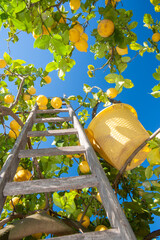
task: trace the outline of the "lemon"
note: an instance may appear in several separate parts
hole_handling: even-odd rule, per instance
[[[12,198],[12,200],[10,200],[9,204],[12,210],[18,203],[21,204],[22,204],[22,202],[19,197],[16,197]]]
[[[23,170],[25,169],[21,166],[19,166],[16,171],[17,172],[21,170]]]
[[[59,23],[65,24],[66,23],[66,19],[65,15],[62,15],[62,16],[59,21]]]
[[[14,100],[14,96],[9,94],[7,94],[4,98],[4,102],[8,104],[12,103]]]
[[[0,68],[5,68],[7,64],[5,60],[4,59],[0,59]]]
[[[128,47],[123,48],[119,48],[117,45],[116,50],[119,55],[123,55],[128,54]]]
[[[90,223],[90,220],[88,216],[84,215],[81,225],[85,227],[86,229],[89,225]],[[78,223],[81,219],[83,214],[84,213],[80,213],[77,218]]]
[[[103,37],[108,37],[112,35],[114,31],[114,24],[111,20],[107,19],[104,19],[103,21],[102,19],[98,25],[98,26],[97,30],[100,36]]]
[[[39,110],[46,110],[47,108],[47,106],[45,105],[40,105],[39,108]]]
[[[14,179],[15,182],[26,181],[30,180],[32,176],[31,172],[26,169],[24,169],[19,171],[15,174]]]
[[[158,42],[160,39],[160,33],[156,32],[158,33],[154,33],[152,36],[152,41],[154,42]]]
[[[26,101],[30,100],[30,95],[28,94],[24,94],[23,96],[23,100]]]
[[[48,104],[48,100],[46,96],[43,95],[39,95],[36,100],[38,106],[44,106]]]
[[[43,77],[43,78],[48,85],[51,81],[51,77],[47,75],[48,76]]]
[[[16,120],[12,120],[10,123],[10,127],[12,130],[16,130],[20,129],[20,125],[18,124]]]
[[[69,40],[74,43],[80,40],[80,33],[77,29],[73,28],[69,30]]]
[[[78,30],[80,32],[80,36],[83,32],[84,31],[82,26],[78,23],[79,24],[74,25],[74,27],[73,28]]]
[[[88,41],[88,35],[87,34],[83,32],[81,35],[81,38],[86,39],[84,40]]]
[[[53,99],[52,97],[51,103],[52,107],[56,109],[59,109],[62,105],[62,100],[58,97],[54,97]]]
[[[118,95],[118,91],[114,88],[109,88],[106,93],[108,97],[112,99],[113,98],[114,98]]]
[[[19,131],[17,130],[12,131],[14,130],[10,130],[9,133],[9,137],[12,138],[16,139],[19,135]]]
[[[113,7],[117,4],[116,3],[114,0],[111,0],[110,3],[111,3]],[[105,5],[107,5],[109,0],[105,0]]]
[[[78,51],[83,52],[87,52],[88,44],[86,40],[82,38],[77,42],[76,41],[75,46]]]
[[[27,90],[30,95],[34,95],[36,93],[36,89],[32,86]]]
[[[83,161],[79,164],[79,168],[82,173],[89,173],[90,169],[89,165],[87,161]]]
[[[155,12],[160,12],[160,5],[156,5],[154,8]]]
[[[100,198],[100,193],[98,192],[96,196],[97,200],[102,203],[101,196]]]
[[[95,229],[95,231],[102,231],[107,230],[107,227],[103,225],[98,225]]]
[[[80,0],[70,0],[70,4],[69,2],[71,10],[75,11],[79,9],[81,4]]]

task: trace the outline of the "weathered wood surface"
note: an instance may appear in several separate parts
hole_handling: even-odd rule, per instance
[[[20,150],[18,156],[19,158],[36,157],[46,156],[63,155],[67,155],[85,153],[85,150],[84,146],[69,146],[67,147],[63,147],[47,148],[40,149],[24,150]]]
[[[28,137],[34,137],[47,136],[51,136],[64,135],[68,135],[77,134],[77,130],[73,128],[69,128],[71,129],[63,129],[55,130],[39,131],[29,131],[27,134]]]
[[[66,190],[73,189],[81,189],[87,187],[96,187],[98,183],[96,178],[95,175],[81,175],[83,176],[71,177],[63,178],[43,179],[30,181],[16,182],[11,182],[7,183],[5,187],[3,192],[4,196],[13,195],[19,195],[36,193],[51,192]]]
[[[68,122],[72,121],[72,118],[68,117],[54,117],[50,118],[35,118],[34,122],[36,123],[40,123],[55,122]]]
[[[54,113],[67,112],[69,111],[68,108],[61,108],[59,109],[51,109],[41,110],[37,110],[36,112],[37,114],[46,113]]]
[[[50,238],[47,240],[55,240],[53,239],[60,240],[72,240],[70,239],[75,240],[124,240],[120,234],[120,232],[116,229],[109,229],[105,231],[102,231],[91,232],[75,234],[65,236]]]
[[[19,150],[25,148],[25,146],[27,142],[27,131],[30,130],[31,130],[33,123],[33,118],[35,114],[36,110],[37,107],[34,107],[34,108],[29,115],[27,120],[20,134],[15,143],[13,148],[3,166],[0,172],[0,212],[2,211],[5,200],[5,198],[3,195],[3,191],[4,187],[7,182],[12,181],[19,163],[18,154]]]
[[[78,132],[80,143],[84,145],[86,149],[86,153],[87,159],[88,162],[92,173],[93,173],[97,176],[99,184],[98,189],[99,192],[105,209],[110,222],[111,226],[119,229],[122,239],[127,240],[136,240],[135,236],[123,211],[122,210],[120,205],[112,189],[108,179],[105,174],[97,157],[80,123],[71,106],[68,106],[69,110],[69,114],[73,119],[73,125],[78,131]]]

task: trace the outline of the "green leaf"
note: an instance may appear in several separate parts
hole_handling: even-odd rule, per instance
[[[160,80],[160,74],[158,73],[153,73],[152,75],[156,80]]]
[[[83,90],[85,93],[89,93],[91,90],[92,89],[89,85],[85,84],[83,86]]]
[[[3,57],[7,64],[10,65],[12,62],[12,58],[9,56],[10,55],[5,52],[3,55]]]
[[[126,63],[130,61],[132,59],[129,57],[123,57],[121,58],[122,62]]]
[[[61,196],[56,192],[54,192],[53,195],[53,200],[54,204],[58,207],[63,208],[63,206],[61,200]]]
[[[45,70],[48,72],[52,72],[52,71],[57,69],[58,68],[58,64],[55,62],[51,62],[47,64]]]
[[[159,187],[160,189],[160,183],[159,183],[156,181],[151,181],[152,185],[156,187]]]
[[[140,50],[141,49],[141,45],[135,42],[133,43],[132,43],[129,45],[131,50]]]
[[[160,164],[160,148],[158,147],[159,148],[155,148],[150,151],[147,156],[147,159],[151,166],[158,165]]]
[[[160,89],[160,82],[159,84],[153,87],[152,89],[153,93],[155,91],[159,91]]]
[[[69,100],[76,100],[78,98],[76,96],[72,95],[73,96],[69,96],[68,99]]]
[[[130,88],[134,87],[134,85],[130,79],[125,79],[124,85],[122,85],[126,88]]]
[[[159,52],[156,56],[157,60],[159,60],[160,62],[160,54]]]
[[[153,174],[153,170],[152,169],[153,167],[152,166],[148,166],[145,171],[145,175],[147,179],[150,179],[151,178]]]
[[[130,23],[128,27],[129,29],[130,30],[136,28],[138,24],[139,23],[135,21],[133,22],[131,24]]]
[[[119,64],[118,65],[118,69],[120,73],[124,72],[127,67],[127,63],[121,63]]]
[[[17,19],[12,19],[12,21],[15,27],[20,30],[25,31],[26,29],[26,28],[25,24],[21,21],[20,21]]]
[[[96,106],[97,102],[95,99],[91,99],[89,98],[90,103],[90,107],[93,108]]]
[[[142,183],[143,187],[145,187],[145,189],[150,190],[151,187],[151,183],[148,181],[146,181]]]
[[[159,98],[160,96],[160,91],[154,91],[156,92],[152,92],[151,95],[156,98]]]
[[[35,40],[34,44],[34,48],[36,48],[36,47],[40,49],[48,49],[49,47],[49,45],[50,37],[46,35],[44,35],[40,37]]]
[[[105,76],[105,80],[109,83],[115,83],[116,79],[118,78],[118,74],[111,73],[113,74],[107,74],[109,75]]]
[[[144,14],[143,22],[147,24],[154,24],[154,21],[151,15],[149,14]]]
[[[154,169],[154,173],[159,179],[160,171],[160,167],[158,167]]]

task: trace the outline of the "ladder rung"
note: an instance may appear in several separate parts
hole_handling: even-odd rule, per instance
[[[87,187],[94,187],[98,186],[97,178],[93,175],[92,174],[90,175],[86,175],[74,177],[61,178],[43,179],[29,181],[17,182],[8,182],[5,186],[3,192],[4,196],[13,195],[19,195],[37,193],[51,192],[67,190],[72,189],[81,189]]]
[[[81,233],[69,235],[57,237],[47,239],[49,240],[71,240],[69,239],[76,240],[98,240],[96,239],[101,240],[122,240],[124,239],[122,235],[121,235],[119,230],[116,228],[114,229],[110,229],[103,231],[95,231],[97,232],[93,231],[94,232]]]
[[[18,156],[20,158],[25,158],[46,156],[61,155],[69,155],[76,154],[85,153],[86,149],[85,150],[84,146],[69,146],[67,147],[62,147],[48,148],[38,149],[24,150],[20,150]]]
[[[70,110],[67,108],[64,108],[60,109],[51,109],[41,110],[37,110],[36,112],[37,114],[44,113],[58,113],[63,112],[67,112]]]
[[[28,137],[34,137],[47,136],[51,136],[62,135],[66,135],[77,134],[78,132],[76,129],[72,128],[68,129],[64,129],[56,130],[40,131],[29,131],[27,134]]]
[[[33,121],[36,123],[40,123],[53,122],[63,122],[68,121],[66,122],[72,121],[72,118],[70,117],[54,117],[50,118],[37,118]]]

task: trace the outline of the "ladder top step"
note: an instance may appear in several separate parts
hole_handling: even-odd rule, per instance
[[[68,129],[63,129],[55,130],[39,131],[29,131],[27,134],[28,137],[34,137],[47,136],[51,136],[62,135],[66,135],[77,134],[78,132],[76,129],[72,128]]]
[[[70,146],[66,147],[62,147],[48,148],[38,149],[24,150],[20,150],[18,156],[20,158],[25,158],[46,156],[63,155],[69,155],[76,154],[85,153],[86,150],[84,146]]]
[[[60,109],[51,109],[41,110],[37,110],[36,112],[37,114],[46,113],[58,113],[63,112],[67,112],[70,110],[67,108],[64,108]]]
[[[29,181],[17,182],[8,182],[5,186],[3,192],[4,196],[13,195],[19,195],[36,193],[51,192],[67,190],[72,189],[81,189],[87,187],[96,187],[98,184],[97,179],[94,175],[90,174],[92,175],[85,175],[74,177],[61,178],[43,179]]]
[[[66,122],[72,121],[72,118],[70,117],[53,117],[49,118],[37,118],[33,121],[36,123],[40,123],[55,122],[63,122],[68,121]]]

